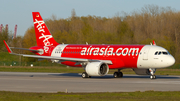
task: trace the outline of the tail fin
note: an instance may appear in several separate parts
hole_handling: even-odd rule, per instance
[[[32,12],[33,19],[35,31],[37,44],[39,46],[45,46],[58,45],[58,44],[54,39],[49,31],[42,18],[39,12]]]

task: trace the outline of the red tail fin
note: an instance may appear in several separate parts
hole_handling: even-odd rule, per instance
[[[42,18],[39,12],[32,12],[33,19],[35,31],[37,44],[39,46],[46,46],[57,45],[58,44],[54,39],[49,31]]]

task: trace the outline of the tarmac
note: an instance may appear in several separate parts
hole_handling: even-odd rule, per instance
[[[112,73],[102,77],[95,77],[82,79],[81,74],[75,73],[44,73],[24,72],[0,72],[0,91],[5,91],[26,92],[34,92],[53,93],[60,92],[77,93],[81,93],[102,92],[122,92],[149,91],[149,90],[156,91],[180,91],[180,76],[164,75],[156,75],[157,79],[150,80],[149,76],[143,76],[135,75],[125,74],[123,78],[113,78],[113,77]]]

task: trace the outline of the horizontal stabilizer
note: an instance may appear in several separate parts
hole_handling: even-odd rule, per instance
[[[36,50],[24,48],[13,47],[9,47],[9,45],[4,41],[6,40],[3,40],[6,47],[9,53],[17,55],[16,53],[12,53],[14,52],[10,49],[14,49],[25,50],[36,52],[41,52],[41,50]]]
[[[14,49],[25,50],[37,52],[40,52],[40,50],[36,50],[24,48],[20,48],[14,47],[10,47],[10,49]]]

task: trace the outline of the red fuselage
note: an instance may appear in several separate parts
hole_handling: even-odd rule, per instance
[[[111,60],[113,64],[109,64],[109,68],[111,69],[124,68],[137,68],[137,62],[139,54],[141,54],[140,52],[144,45],[76,45],[78,44],[74,45],[72,44],[70,45],[65,45],[49,46],[47,51],[48,51],[47,53],[45,52],[42,54],[37,53],[37,55],[48,56],[66,57],[75,58],[89,59],[98,60]],[[61,62],[61,64],[77,67],[79,67],[82,65],[75,65],[75,62],[67,61],[63,61],[65,62]],[[31,47],[31,49],[41,49],[45,50],[45,48],[43,47],[37,46],[35,47]],[[47,50],[47,47],[46,48]]]

